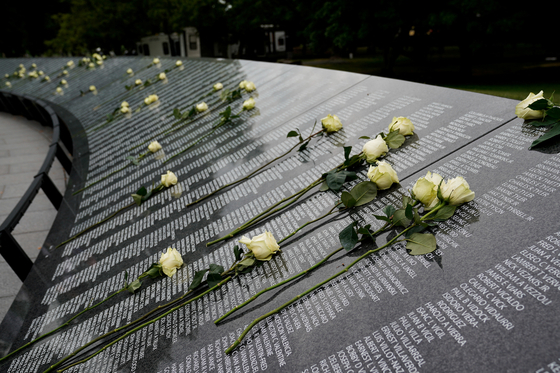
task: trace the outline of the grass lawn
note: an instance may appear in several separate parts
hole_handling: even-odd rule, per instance
[[[314,59],[302,60],[303,65],[393,78],[486,94],[518,100],[524,100],[530,92],[537,93],[543,89],[545,97],[549,98],[555,91],[559,91],[554,100],[556,104],[560,104],[560,62],[539,60],[527,62],[517,58],[512,58],[508,61],[494,62],[473,63],[472,76],[467,78],[459,76],[459,64],[457,58],[448,58],[440,56],[424,66],[415,66],[413,61],[402,56],[397,59],[392,75],[388,75],[383,70],[383,60],[381,56],[374,57]]]

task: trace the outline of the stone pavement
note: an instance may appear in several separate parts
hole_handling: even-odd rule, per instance
[[[0,112],[0,223],[4,221],[23,195],[33,180],[45,159],[52,136],[52,127],[44,127],[38,122],[28,120],[23,117]],[[34,261],[45,240],[55,218],[57,212],[41,189],[12,233],[29,257]],[[0,321],[3,319],[19,290],[22,283],[4,259],[0,255]],[[63,195],[68,177],[59,162],[55,160],[49,174],[54,183]]]

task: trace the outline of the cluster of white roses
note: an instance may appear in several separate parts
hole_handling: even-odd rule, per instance
[[[254,83],[250,81],[242,80],[244,81],[240,82],[239,87],[241,89],[243,89],[248,92],[251,92],[257,89]]]
[[[120,108],[121,113],[125,114],[130,113],[130,110],[129,105],[127,101],[123,101],[121,104],[121,110]]]
[[[157,95],[155,94],[151,94],[153,95],[150,95],[144,99],[144,103],[145,105],[149,105],[153,103],[158,101],[159,99]]]
[[[475,196],[475,192],[471,191],[469,185],[463,177],[459,176],[449,180],[444,180],[440,174],[428,172],[426,176],[417,180],[412,190],[413,196],[416,200],[420,201],[426,210],[430,210],[437,206],[439,203],[444,202],[452,206],[457,206],[473,200]],[[441,193],[438,199],[438,189]]]

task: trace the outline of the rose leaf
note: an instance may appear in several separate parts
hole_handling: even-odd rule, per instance
[[[370,202],[371,201],[376,198],[377,194],[377,188],[376,184],[370,181],[365,181],[356,185],[350,192],[350,193],[355,200],[356,201],[355,206],[360,206]]]
[[[357,233],[354,228],[354,222],[350,224],[339,233],[339,239],[344,249],[348,251],[352,250],[354,248],[358,241],[358,237]]]
[[[431,252],[435,250],[437,245],[435,236],[433,234],[429,234],[413,233],[409,239],[407,239],[407,244],[406,248],[409,250],[411,255],[423,255]]]

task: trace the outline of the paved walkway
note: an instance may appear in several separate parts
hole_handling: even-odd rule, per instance
[[[38,122],[30,121],[23,117],[0,112],[0,223],[4,221],[30,185],[41,166],[47,153],[52,136],[52,128],[43,126]],[[36,196],[29,208],[12,233],[29,257],[34,261],[48,234],[57,212],[41,189]],[[0,322],[4,317],[21,287],[21,282],[4,259],[0,255]],[[49,175],[62,194],[64,194],[67,176],[59,162],[55,160]]]

